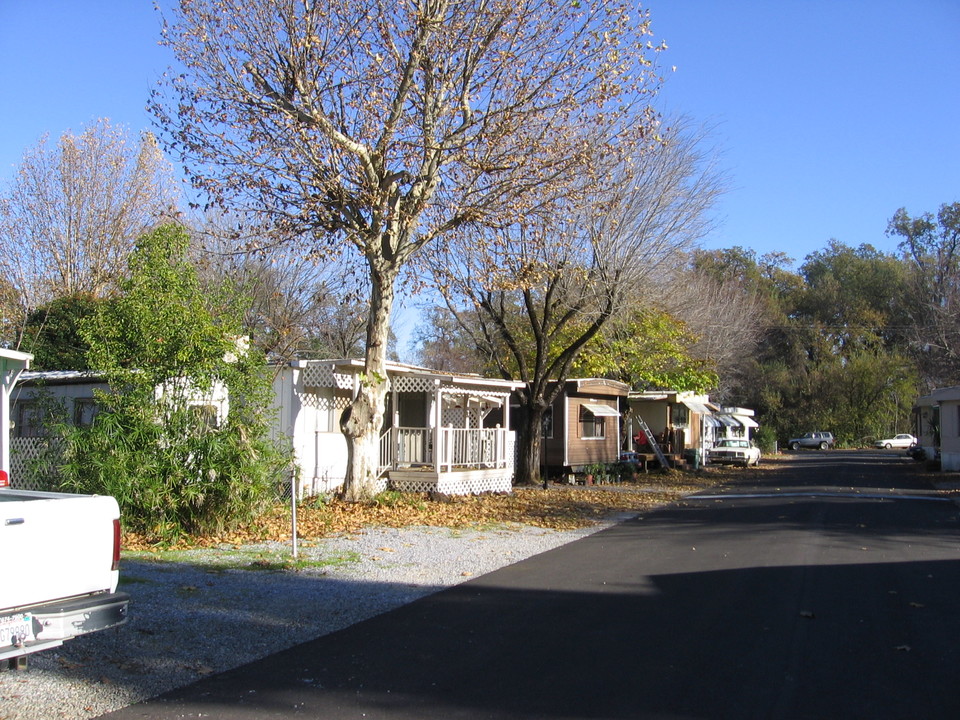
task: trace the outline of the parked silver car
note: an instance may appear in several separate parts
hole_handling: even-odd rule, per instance
[[[835,439],[831,432],[809,432],[800,437],[789,439],[788,446],[793,450],[797,450],[803,448],[817,448],[824,450],[834,447]]]

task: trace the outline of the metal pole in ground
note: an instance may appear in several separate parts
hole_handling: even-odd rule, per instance
[[[292,555],[295,560],[298,556],[297,519],[296,508],[297,502],[296,473],[291,473],[291,521]]]

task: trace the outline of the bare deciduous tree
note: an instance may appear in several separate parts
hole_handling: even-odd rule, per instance
[[[153,136],[147,132],[134,145],[125,130],[102,119],[79,134],[64,133],[54,148],[45,139],[26,153],[8,191],[0,195],[0,270],[16,290],[16,303],[5,312],[24,316],[32,309],[59,297],[85,295],[99,298],[108,293],[125,271],[127,257],[138,237],[174,206],[176,194],[171,168],[162,155]]]
[[[689,350],[691,356],[707,361],[716,373],[721,386],[714,389],[717,399],[724,401],[730,388],[737,385],[752,353],[756,348],[766,326],[765,303],[755,290],[750,290],[734,279],[722,281],[692,269],[686,269],[678,274],[663,298],[663,306],[684,322],[686,328],[696,338]]]
[[[904,304],[904,308],[911,321],[911,339],[918,351],[920,369],[928,389],[960,383],[960,202],[941,205],[936,215],[927,212],[912,218],[904,208],[897,211],[889,223],[887,235],[904,238],[899,246],[910,266],[910,296]]]
[[[441,304],[422,308],[420,321],[413,335],[412,342],[414,349],[415,362],[426,367],[444,372],[485,374],[489,372],[496,372],[495,366],[485,360],[471,337],[477,334],[476,328],[471,332],[465,331],[461,325],[468,322],[475,326],[477,322],[476,314],[469,316],[462,314],[457,319],[440,300]]]
[[[291,243],[271,237],[270,231],[235,216],[210,213],[198,225],[202,227],[194,233],[195,253],[202,280],[212,294],[224,291],[244,301],[245,320],[254,340],[271,359],[282,361],[317,354],[327,357],[353,357],[362,353],[366,314],[362,301],[364,294],[363,279],[317,255],[302,255]]]
[[[557,203],[546,222],[499,228],[485,253],[474,250],[485,245],[466,234],[446,242],[446,254],[436,260],[433,270],[450,308],[481,351],[497,363],[502,376],[526,382],[521,394],[518,483],[538,481],[542,416],[559,391],[578,355],[611,319],[640,300],[683,260],[683,253],[711,227],[708,213],[723,186],[698,132],[690,132],[682,125],[666,133],[662,145],[644,146],[608,174],[605,182],[590,185],[593,193],[576,207]]]
[[[656,119],[645,98],[653,87],[648,17],[630,0],[589,3],[550,0],[181,0],[163,36],[186,70],[157,95],[156,112],[174,150],[186,162],[196,186],[217,201],[267,214],[282,229],[301,236],[304,250],[336,252],[349,245],[363,261],[370,289],[366,330],[364,383],[340,422],[350,450],[344,495],[357,499],[376,487],[380,427],[384,408],[388,329],[397,279],[413,257],[439,237],[469,226],[494,223],[504,226],[537,216],[545,200],[566,196],[575,203],[590,159],[602,144],[610,157],[656,130]]]

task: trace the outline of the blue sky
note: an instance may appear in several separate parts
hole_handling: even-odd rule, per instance
[[[886,223],[900,206],[916,215],[960,199],[960,3],[955,0],[914,0],[910,2],[835,0],[779,0],[761,1],[649,0],[655,32],[670,46],[661,62],[677,67],[663,87],[662,100],[669,110],[716,123],[716,138],[724,149],[723,163],[731,178],[731,189],[719,207],[720,228],[708,240],[707,247],[745,246],[762,252],[783,251],[797,260],[826,246],[831,237],[853,247],[865,243],[893,252],[897,243],[885,236]]]
[[[752,0],[648,0],[655,35],[670,46],[659,58],[668,76],[659,100],[664,110],[715,125],[714,140],[723,149],[722,162],[732,186],[718,208],[719,229],[704,242],[710,249],[742,245],[760,252],[782,251],[799,261],[834,238],[853,247],[865,242],[891,252],[896,246],[884,233],[888,219],[902,206],[915,215],[960,199],[960,3],[956,0]],[[0,0],[0,184],[10,179],[23,154],[46,132],[54,139],[67,129],[77,131],[102,116],[136,131],[152,127],[145,109],[149,91],[169,63],[166,53],[156,43],[160,20],[151,0]]]

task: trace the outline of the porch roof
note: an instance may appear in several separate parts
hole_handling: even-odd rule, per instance
[[[510,393],[524,386],[524,382],[484,377],[477,374],[453,373],[400,363],[388,362],[386,366],[387,377],[391,380],[405,378],[436,387],[474,389],[479,392],[498,393]],[[364,360],[357,358],[313,360],[299,360],[291,362],[291,366],[305,371],[311,368],[327,368],[326,372],[342,376],[352,376],[364,371]],[[332,376],[324,379],[333,382]]]
[[[656,401],[667,401],[676,402],[677,393],[670,391],[630,391],[627,398],[631,400]]]
[[[20,377],[20,383],[26,385],[41,383],[51,385],[86,383],[104,383],[105,379],[101,374],[87,370],[57,370],[53,371],[24,371]]]
[[[612,396],[625,397],[629,395],[629,385],[620,381],[603,378],[571,378],[566,381],[565,390],[569,393],[596,394],[598,393]]]
[[[928,396],[934,405],[944,401],[950,402],[960,400],[960,386],[950,386],[936,389]]]
[[[388,362],[386,366],[387,374],[416,376],[457,385],[495,387],[510,391],[518,389],[524,386],[523,382],[484,377],[478,374],[467,374],[443,372],[423,367],[399,363],[392,363]],[[364,361],[360,359],[350,359],[335,363],[337,369],[352,373],[362,371],[364,367]]]
[[[728,406],[722,406],[720,411],[737,417],[742,416],[753,417],[755,413],[754,409]]]

